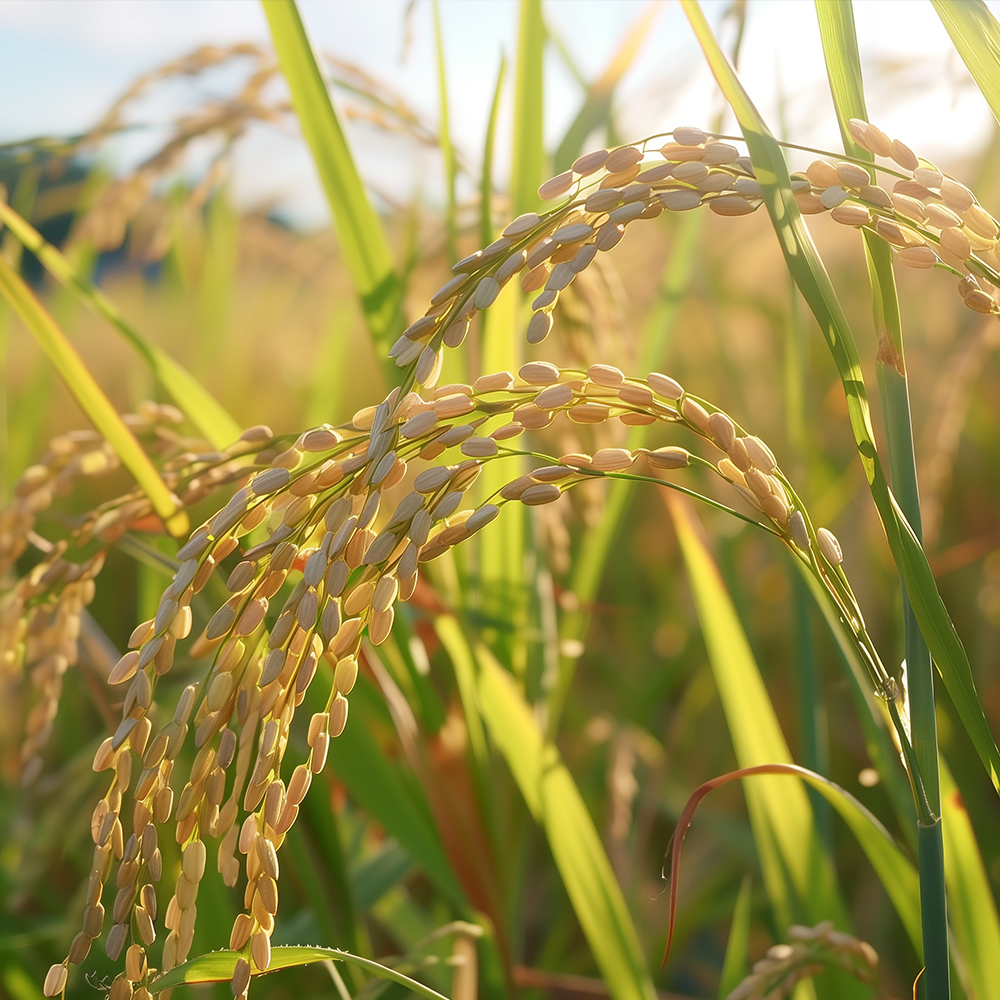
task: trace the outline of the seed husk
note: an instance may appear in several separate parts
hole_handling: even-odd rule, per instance
[[[824,160],[816,160],[806,169],[806,174],[814,187],[823,188],[839,185],[840,181],[836,167]]]
[[[48,971],[43,984],[43,994],[48,997],[53,997],[57,996],[63,992],[65,988],[67,980],[68,972],[66,965],[60,963],[52,965]]]
[[[997,308],[995,300],[986,291],[978,289],[974,289],[965,294],[964,301],[967,306],[975,311],[986,314],[996,312]]]
[[[650,387],[655,393],[663,398],[674,400],[680,399],[684,393],[683,387],[677,381],[670,377],[657,372],[650,372],[647,376],[646,380]]]
[[[913,172],[913,177],[916,183],[928,188],[932,188],[939,187],[943,180],[943,174],[932,166],[922,167],[918,166]]]
[[[868,170],[861,166],[847,161],[843,161],[836,164],[836,170],[839,182],[843,187],[859,189],[871,183],[871,178]]]
[[[634,463],[634,455],[629,450],[621,448],[602,448],[595,453],[591,461],[592,468],[599,471],[620,471],[628,468]]]
[[[686,449],[675,446],[667,446],[646,453],[646,460],[656,468],[671,469],[677,469],[687,467],[690,463],[690,454]]]
[[[723,451],[728,452],[736,438],[736,431],[732,421],[727,415],[721,412],[717,412],[710,415],[709,420],[709,429],[715,441]]]
[[[735,217],[750,214],[754,211],[753,206],[741,195],[735,194],[731,195],[725,195],[712,199],[708,203],[710,209],[718,215],[728,217]]]
[[[871,221],[870,211],[862,205],[852,204],[842,204],[833,209],[831,213],[831,218],[840,224],[853,227],[859,227],[869,225]]]
[[[900,262],[910,267],[921,269],[933,267],[938,261],[936,254],[929,246],[910,246],[897,252],[896,257]]]
[[[523,503],[530,506],[546,504],[559,499],[561,492],[558,486],[548,483],[530,485],[521,492],[517,498]]]
[[[824,557],[833,565],[840,565],[843,560],[843,556],[840,544],[835,535],[826,528],[819,528],[817,531],[817,543]]]
[[[625,230],[623,225],[609,222],[600,227],[595,238],[595,244],[599,251],[608,252],[620,242],[624,235]]]
[[[231,989],[234,997],[240,997],[246,993],[250,982],[251,975],[250,964],[242,957],[237,960],[235,967],[231,984]]]
[[[546,362],[529,362],[521,367],[518,372],[519,378],[530,385],[549,385],[558,381],[561,372],[556,366]]]
[[[998,227],[996,222],[988,212],[979,204],[973,204],[964,214],[964,222],[972,232],[989,240],[997,239]]]
[[[607,365],[596,364],[587,369],[587,375],[589,379],[598,385],[614,388],[621,386],[624,381],[624,375],[621,370],[615,367]]]
[[[848,192],[846,188],[839,185],[827,188],[820,194],[820,201],[824,208],[829,209],[835,208],[844,202],[848,196]]]
[[[686,395],[681,402],[680,410],[683,417],[703,433],[709,434],[708,413],[697,401]]]
[[[538,196],[543,201],[550,201],[558,198],[567,193],[574,183],[574,172],[570,170],[557,175],[542,183],[538,189]]]
[[[756,436],[747,436],[742,440],[748,454],[754,465],[763,473],[770,474],[776,469],[777,465],[774,455],[764,442]]]
[[[600,188],[604,189],[617,188],[622,188],[634,180],[638,175],[641,169],[641,164],[637,163],[622,170],[607,174],[600,184]]]
[[[542,390],[535,399],[535,405],[543,409],[553,409],[563,406],[572,401],[573,397],[572,387],[566,383],[549,386]]]

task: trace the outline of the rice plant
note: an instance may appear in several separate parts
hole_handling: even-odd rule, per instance
[[[1000,758],[969,658],[924,550],[897,274],[927,270],[941,310],[996,329],[1000,225],[971,189],[868,121],[850,4],[815,4],[845,152],[820,152],[805,172],[788,172],[789,143],[774,139],[693,0],[682,6],[741,132],[691,126],[591,151],[559,147],[566,168],[545,179],[540,113],[529,92],[542,76],[543,7],[523,0],[515,93],[515,167],[503,209],[491,190],[492,114],[477,227],[459,225],[443,69],[439,143],[451,185],[440,233],[452,275],[430,295],[419,271],[399,268],[383,222],[371,206],[294,3],[264,0],[278,62],[257,47],[203,51],[142,78],[85,141],[33,147],[33,155],[69,155],[122,126],[122,107],[157,80],[243,57],[255,60],[250,84],[232,103],[182,121],[162,152],[96,198],[66,247],[56,248],[32,224],[29,197],[0,202],[6,235],[137,350],[168,402],[145,402],[123,416],[9,253],[0,259],[0,289],[94,428],[62,432],[18,476],[0,518],[0,605],[10,857],[33,858],[9,898],[6,989],[13,997],[103,991],[116,1000],[215,982],[236,997],[295,988],[363,996],[404,989],[425,997],[505,996],[524,989],[653,998],[658,982],[689,995],[752,996],[997,996],[1000,929],[991,883],[1000,847],[983,833],[996,818]],[[288,113],[257,98],[280,68],[331,205],[339,244],[338,280],[348,279],[373,359],[355,363],[345,329],[337,330],[340,394],[366,397],[354,414],[286,433],[242,418],[268,395],[266,378],[234,419],[214,392],[143,332],[86,273],[87,250],[120,243],[145,211],[159,217],[155,251],[174,253],[184,297],[183,230],[212,195],[212,180],[191,193],[180,216],[149,195],[193,138],[218,128],[233,142],[248,120]],[[663,363],[696,255],[717,252],[754,213],[769,217],[790,295],[781,415],[752,413],[749,369],[720,380],[694,344],[678,367]],[[601,580],[643,605],[630,565],[645,537],[674,550],[669,585],[682,569],[704,645],[684,656],[673,610],[656,629],[657,645],[692,674],[652,677],[632,624],[600,621]],[[763,681],[732,538],[780,580],[795,609],[795,646]],[[857,495],[837,501],[808,400],[819,381],[804,359],[805,301],[836,370],[834,434],[853,437]],[[673,247],[641,338],[616,319],[615,260],[665,227]],[[994,49],[1000,30],[983,4],[934,4],[991,108],[1000,113]],[[747,812],[716,812],[714,836],[730,857],[713,883],[711,853],[699,855],[695,916],[681,851],[697,805],[713,790],[741,778]],[[804,217],[818,230],[859,232],[870,288],[849,301],[837,292]],[[38,867],[56,846],[66,855],[58,891],[65,919],[42,920]],[[865,508],[878,516],[880,571],[859,568]],[[603,684],[581,675],[592,634],[610,630]],[[823,720],[835,713],[859,751],[832,764]],[[706,681],[733,748],[706,745]],[[847,319],[867,297],[876,338],[862,351]],[[882,420],[877,431],[866,387],[873,358]],[[624,514],[657,502],[651,535]],[[593,780],[595,748],[607,745],[606,776]],[[852,503],[842,544],[829,525]],[[961,794],[941,751],[961,760]],[[649,710],[656,699],[670,703],[669,726]],[[28,829],[50,830],[33,856]],[[699,240],[707,209],[716,246]],[[606,797],[605,837],[592,817]],[[640,272],[626,292],[649,297]],[[15,782],[33,798],[15,809]],[[64,949],[40,977],[40,957]],[[412,122],[421,143],[435,131]]]

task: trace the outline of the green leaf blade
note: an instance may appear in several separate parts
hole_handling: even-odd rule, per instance
[[[391,252],[380,221],[370,202],[352,156],[315,58],[294,0],[262,0],[280,65],[290,87],[293,104],[329,202],[346,263],[362,305],[371,335],[380,354],[386,354],[400,325],[402,297],[402,284],[395,270]]]

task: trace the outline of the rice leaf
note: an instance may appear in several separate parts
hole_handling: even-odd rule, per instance
[[[704,541],[701,526],[687,501],[663,491],[678,537],[707,649],[740,768],[775,763],[792,764],[791,755],[732,601]],[[816,827],[813,812],[804,789],[773,778],[763,778],[746,786],[746,796],[764,880],[778,926],[832,919],[843,928],[849,921],[836,886],[834,871]]]
[[[481,644],[474,647],[478,669],[477,685],[479,706],[493,741],[506,761],[534,818],[544,826],[552,854],[578,919],[613,1000],[653,1000],[656,995],[640,945],[638,935],[593,821],[577,788],[556,747],[546,739],[531,708],[518,691],[513,680],[488,648]]]
[[[446,201],[445,208],[445,223],[447,238],[447,254],[449,263],[453,264],[458,258],[455,190],[456,174],[456,161],[454,149],[451,142],[448,91],[444,45],[439,2],[434,0],[433,7],[437,61],[439,100],[439,145],[444,165],[444,174]]]
[[[935,10],[998,122],[1000,122],[1000,24],[982,0],[930,0]]]
[[[0,256],[0,292],[35,338],[83,411],[116,452],[122,463],[145,493],[170,533],[177,538],[189,531],[189,519],[176,498],[167,488],[156,469],[129,428],[125,424],[75,349],[34,294],[4,259]]]
[[[995,902],[990,890],[990,882],[962,796],[943,758],[940,763],[942,800],[945,871],[948,893],[948,916],[956,947],[963,961],[955,963],[961,977],[963,968],[968,979],[967,992],[979,1000],[1000,1000],[1000,979],[996,976],[997,962],[1000,952],[1000,923]]]
[[[0,198],[0,220],[19,241],[34,254],[54,277],[73,292],[88,308],[103,318],[127,340],[144,359],[157,379],[176,404],[213,446],[220,450],[239,438],[242,428],[216,399],[193,375],[161,349],[146,339],[126,321],[112,301],[99,289],[79,275],[69,260],[55,247],[50,244],[20,215]]]
[[[574,160],[581,154],[584,141],[593,131],[609,126],[614,90],[637,56],[664,6],[664,0],[652,0],[641,13],[626,33],[601,75],[587,89],[583,105],[561,141],[554,155],[554,173],[560,173],[570,168]]]
[[[506,72],[506,58],[502,54],[498,71],[485,137],[480,188],[480,242],[485,247],[493,241],[492,205],[493,185],[493,164],[496,129],[503,84]]]
[[[344,258],[362,305],[371,335],[381,355],[386,355],[401,322],[402,284],[394,268],[391,252],[380,220],[368,198],[308,39],[297,7],[293,0],[262,0],[281,68],[288,82],[295,111],[312,154],[332,212]]]
[[[1000,755],[982,709],[966,653],[944,605],[922,547],[891,491],[877,452],[865,385],[856,344],[841,306],[792,195],[787,168],[780,149],[718,45],[696,0],[682,0],[682,5],[714,73],[741,126],[787,266],[815,316],[835,362],[844,387],[851,426],[867,480],[896,564],[901,571],[916,619],[962,721],[996,789],[1000,792]]]
[[[268,973],[319,962],[338,961],[353,965],[377,977],[406,987],[414,994],[433,1000],[447,1000],[442,994],[382,964],[339,949],[310,946],[278,946],[272,948]],[[237,962],[242,956],[240,952],[223,950],[210,953],[177,966],[148,984],[149,991],[154,994],[185,984],[224,982],[231,979]]]
[[[510,195],[514,214],[518,215],[535,209],[539,203],[537,189],[544,179],[545,167],[545,154],[543,140],[544,73],[543,60],[546,37],[541,0],[521,0],[519,12],[518,44],[515,83],[513,154],[510,185]]]

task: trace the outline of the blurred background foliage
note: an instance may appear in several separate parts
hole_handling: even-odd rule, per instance
[[[180,119],[161,152],[124,178],[102,168],[101,143],[129,123],[127,101],[84,137],[0,148],[0,178],[14,207],[112,299],[134,327],[192,372],[242,426],[265,422],[280,433],[341,420],[385,395],[385,370],[372,344],[336,234],[293,229],[272,212],[236,207],[227,180],[228,155],[252,120],[294,125],[289,105],[265,87],[278,68],[266,48],[200,51],[148,78],[128,100],[179,76],[238,61],[250,69],[233,91]],[[482,761],[459,696],[453,646],[441,639],[440,615],[451,608],[456,585],[440,567],[399,621],[379,671],[361,677],[349,724],[287,845],[275,943],[320,943],[372,956],[405,955],[428,983],[447,994],[452,935],[426,941],[438,927],[479,912],[490,930],[479,954],[481,995],[580,996],[606,991],[546,842],[496,751]],[[555,740],[599,832],[651,964],[663,946],[667,915],[663,866],[674,823],[691,789],[737,763],[671,520],[655,488],[628,490],[591,598],[578,601],[580,552],[607,515],[608,492],[598,483],[522,522],[525,557],[497,602],[469,610],[464,623],[496,649],[545,726],[558,662],[575,664]],[[820,523],[836,530],[871,634],[888,665],[902,659],[898,578],[855,455],[838,377],[789,278],[765,213],[727,220],[704,212],[645,223],[563,294],[550,341],[525,353],[568,365],[615,364],[627,372],[666,371],[768,442]],[[17,785],[17,756],[23,693],[6,689],[0,712],[0,996],[32,1000],[76,928],[90,852],[88,817],[101,782],[88,763],[113,718],[115,695],[103,681],[136,622],[149,617],[168,578],[153,563],[116,549],[100,579],[79,668],[70,672],[42,775],[26,790]],[[988,719],[1000,730],[1000,377],[997,320],[959,308],[949,276],[915,270],[898,275],[927,549],[947,606],[968,650]],[[404,288],[402,312],[413,319],[459,257],[477,248],[531,201],[536,184],[589,146],[620,141],[614,88],[643,39],[640,21],[603,77],[581,81],[580,111],[561,143],[533,158],[526,145],[542,134],[539,103],[526,100],[517,107],[513,191],[502,190],[446,138],[447,117],[425,121],[378,80],[348,65],[326,64],[336,103],[369,122],[361,140],[390,144],[398,157],[439,147],[444,177],[467,177],[443,206],[380,193],[381,219]],[[773,539],[715,511],[698,510],[794,758],[810,762],[857,796],[906,844],[869,756],[833,641],[795,583],[791,561]],[[785,937],[770,913],[741,789],[729,785],[706,801],[688,841],[676,944],[661,987],[689,996],[716,996],[737,894],[749,885],[749,940],[740,967]],[[52,436],[86,424],[71,397],[6,304],[0,302],[0,500]],[[161,393],[138,355],[4,231],[1,252],[32,284],[120,411]],[[883,889],[853,838],[817,803],[817,826],[830,848],[854,930],[880,952],[882,996],[907,996],[918,962]],[[942,689],[938,717],[941,744],[976,832],[993,893],[1000,887],[1000,806]],[[858,234],[820,218],[811,228],[862,347],[865,375],[875,381],[869,291]],[[492,370],[490,358],[520,357],[522,321],[514,305],[486,319],[500,334],[479,330],[447,360],[443,383]],[[991,212],[1000,209],[1000,130],[940,166],[968,184]],[[202,888],[195,954],[225,946],[235,909],[231,892],[209,877]],[[253,985],[257,997],[328,996],[335,987],[326,969],[314,967],[278,973]],[[56,530],[126,485],[123,474],[82,485],[49,513]],[[543,34],[523,42],[502,86],[505,101],[531,85],[530,45],[558,46]],[[187,149],[206,135],[223,138],[211,167],[196,184],[180,170]],[[96,947],[69,993],[83,999],[111,981],[112,967]],[[818,697],[802,689],[802,657],[815,663]],[[745,5],[735,2],[726,13],[737,39]],[[352,996],[363,984],[347,969],[343,980]],[[714,491],[692,471],[684,482]],[[481,185],[489,200],[464,196]],[[179,664],[178,681],[198,667]]]

